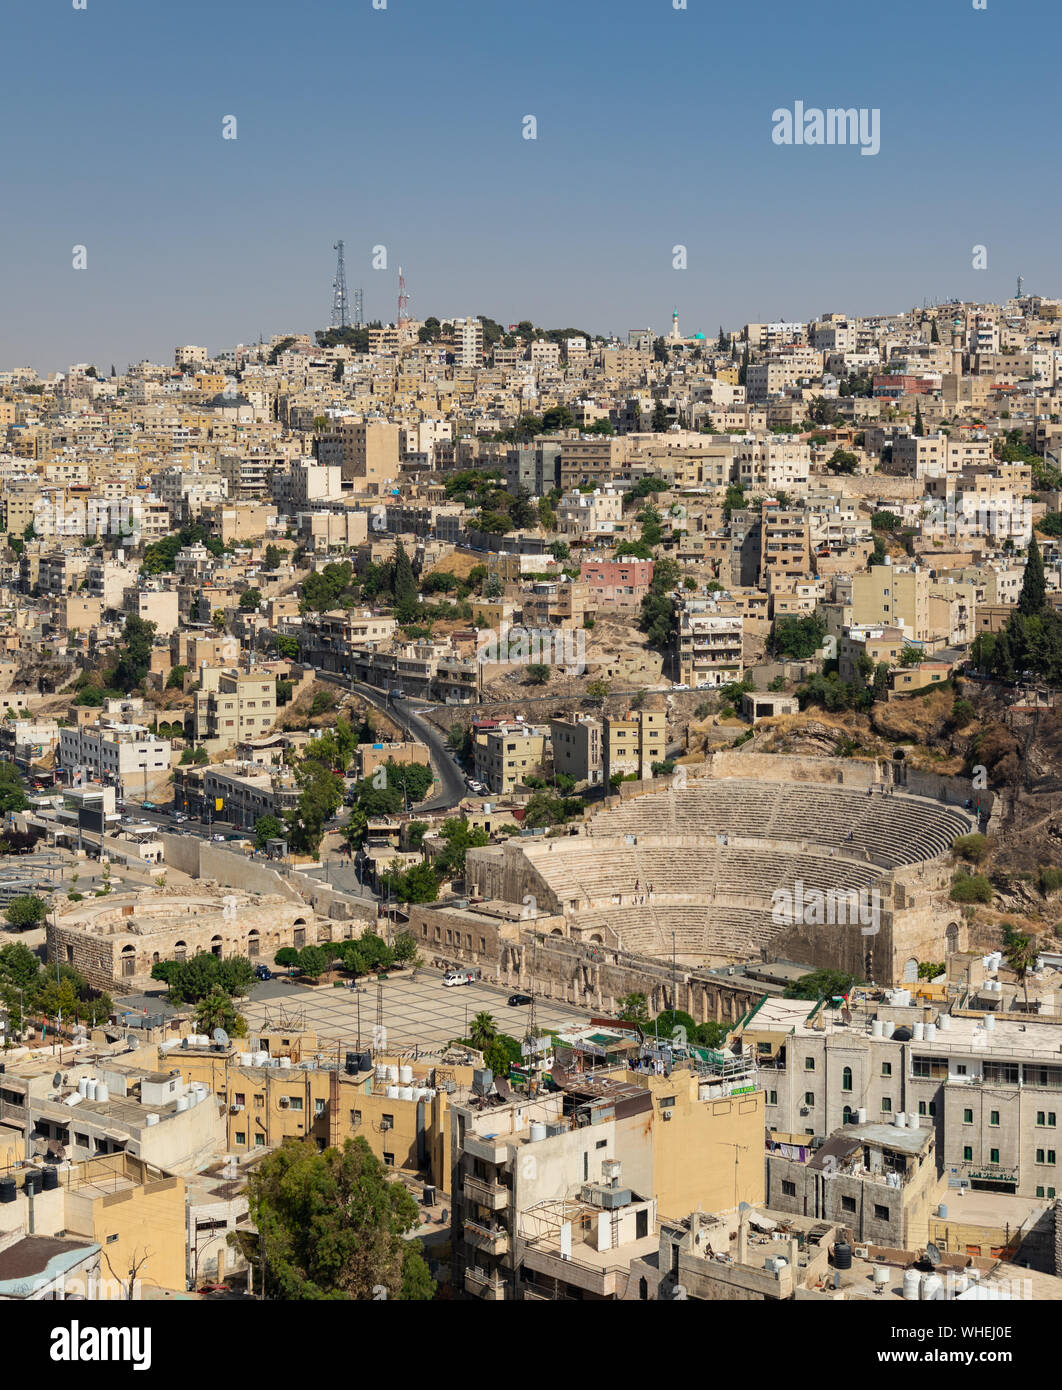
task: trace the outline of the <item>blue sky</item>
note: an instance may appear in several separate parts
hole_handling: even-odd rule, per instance
[[[394,319],[397,264],[404,265],[414,316],[472,314],[605,331],[666,327],[674,306],[686,331],[836,310],[879,313],[952,296],[1003,299],[1021,271],[1030,292],[1062,293],[1055,254],[1062,193],[1057,176],[1057,56],[1062,18],[1057,0],[925,0],[837,5],[829,0],[761,0],[757,6],[693,0],[680,12],[667,0],[388,0],[384,11],[362,0],[91,0],[78,12],[68,0],[0,0],[6,62],[0,104],[0,367],[28,364],[42,370],[170,357],[176,343],[199,342],[212,350],[272,333],[327,327],[336,238],[346,240],[349,286],[363,286],[367,318]],[[772,111],[794,104],[880,108],[881,152],[870,159],[851,147],[782,147],[771,142]],[[372,246],[387,246],[389,270],[370,269]],[[974,245],[988,247],[988,270],[971,269]],[[670,268],[675,244],[687,247],[688,270]],[[71,269],[73,246],[87,247],[87,270]],[[237,116],[238,139],[222,140],[224,116]],[[537,117],[538,139],[522,139],[524,116]]]

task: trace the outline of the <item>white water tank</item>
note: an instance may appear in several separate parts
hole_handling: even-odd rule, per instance
[[[410,1085],[413,1081],[413,1070],[411,1066],[407,1065],[402,1065],[399,1069],[399,1080],[402,1085]]]
[[[545,1124],[540,1122],[533,1122],[530,1127],[530,1138],[531,1142],[542,1142],[547,1136],[547,1129]]]
[[[984,1027],[986,1031],[990,1032],[994,1031],[995,1025],[995,1018],[991,1013],[985,1015],[984,1022]]]
[[[260,1050],[255,1055],[255,1060],[254,1065],[259,1067],[266,1066],[269,1060],[269,1055],[267,1051]]]
[[[913,1028],[913,1037],[915,1041],[923,1041],[925,1037],[925,1025],[921,1022],[915,1022]]]
[[[105,1102],[109,1100],[109,1089],[103,1081],[97,1083],[95,1098],[98,1102]]]
[[[884,1037],[884,1025],[883,1021],[879,1019],[875,1019],[872,1023],[872,1037],[879,1039]]]
[[[922,1301],[937,1301],[944,1299],[944,1287],[943,1282],[939,1275],[932,1273],[925,1276],[922,1286]]]
[[[912,1129],[918,1129],[920,1126],[920,1116],[915,1112],[908,1112],[908,1127]]]
[[[413,1101],[415,1098],[415,1092],[413,1087],[409,1086],[400,1086],[399,1091],[399,1098],[404,1101]]]
[[[942,1032],[950,1031],[951,1025],[951,1015],[946,1013],[939,1016],[939,1026]]]
[[[942,1203],[938,1205],[938,1218],[942,1220],[947,1220],[948,1212],[948,1207]]]
[[[377,1064],[375,1068],[375,1078],[377,1081],[384,1082],[388,1079],[388,1067],[384,1064]]]
[[[896,1025],[894,1021],[890,1020],[885,1023],[885,1039],[891,1039],[895,1031]]]
[[[145,1122],[148,1127],[159,1124],[159,1115],[156,1113],[148,1113],[145,1117]]]
[[[863,1125],[867,1123],[867,1115],[868,1113],[866,1108],[859,1108],[857,1111],[857,1123]]]
[[[176,1112],[186,1112],[189,1107],[189,1099],[187,1095],[182,1095],[177,1098],[176,1105]]]
[[[89,1078],[87,1081],[86,1092],[86,1098],[90,1100],[95,1100],[97,1091],[97,1081],[93,1078]]]
[[[927,1023],[925,1026],[925,1041],[934,1041],[936,1037],[937,1027],[936,1023]]]
[[[79,1079],[77,1088],[79,1096],[83,1099],[87,1097],[88,1091],[88,1078],[83,1076]]]
[[[282,1069],[290,1069],[292,1065],[291,1057],[287,1056],[282,1056],[279,1060],[279,1067]]]
[[[895,1116],[894,1123],[896,1128],[906,1128],[906,1116],[904,1112],[900,1111]]]
[[[399,1098],[399,1089],[397,1085],[393,1084],[389,1084],[386,1088],[386,1097],[390,1099],[395,1099]]]
[[[887,1266],[878,1265],[874,1267],[873,1280],[876,1285],[883,1286],[889,1282],[890,1272]]]
[[[249,1053],[240,1053],[238,1060],[241,1067],[250,1067],[253,1063],[253,1054]]]
[[[921,1273],[914,1269],[909,1269],[904,1272],[902,1287],[902,1297],[909,1301],[917,1301],[919,1297],[922,1279]]]

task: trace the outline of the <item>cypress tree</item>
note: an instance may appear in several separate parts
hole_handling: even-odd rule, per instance
[[[1021,591],[1018,602],[1018,611],[1025,616],[1037,615],[1043,610],[1046,600],[1046,588],[1042,556],[1034,534],[1030,542],[1027,553],[1027,562]]]
[[[916,414],[914,428],[914,436],[919,437],[924,436],[924,424],[920,406],[920,402],[916,402]]]

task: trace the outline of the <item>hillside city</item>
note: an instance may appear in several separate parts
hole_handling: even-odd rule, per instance
[[[636,328],[619,337],[478,316],[412,318],[402,278],[395,322],[350,320],[341,253],[332,326],[218,349],[181,344],[167,361],[0,372],[0,1299],[879,1302],[902,1324],[913,1301],[1062,1299],[1062,300],[1024,290],[1002,304],[949,301],[880,315],[724,326]]]

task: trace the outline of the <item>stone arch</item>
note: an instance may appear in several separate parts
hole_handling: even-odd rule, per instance
[[[913,984],[918,982],[918,967],[919,963],[916,958],[912,957],[905,960],[903,971],[903,984]]]
[[[603,936],[599,933],[593,933],[589,939],[592,944],[603,944]]]
[[[551,930],[550,936],[559,937],[563,936],[563,932],[561,928],[555,928]]]
[[[184,961],[187,956],[187,945],[184,940],[175,941],[173,950],[175,961]]]
[[[131,943],[123,948],[121,952],[120,963],[121,975],[124,977],[133,976],[136,972],[136,955],[135,948]]]
[[[247,955],[250,960],[258,957],[260,953],[260,943],[261,939],[259,930],[256,928],[251,928],[248,933],[247,940]]]
[[[220,958],[223,953],[223,941],[221,935],[214,935],[211,939],[210,949],[212,954]]]
[[[952,922],[946,927],[945,936],[945,943],[947,955],[959,950],[960,929],[958,923]]]
[[[856,1123],[858,1118],[857,1111],[850,1106],[844,1105],[842,1112],[842,1124],[846,1124]]]

